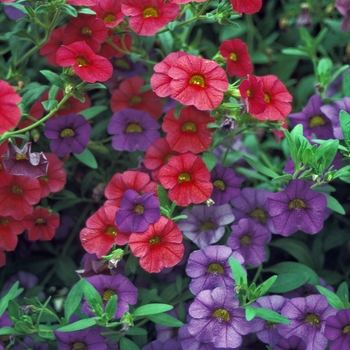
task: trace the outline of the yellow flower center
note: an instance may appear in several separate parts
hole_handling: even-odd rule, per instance
[[[17,194],[23,195],[21,194],[23,194],[23,190],[18,186],[16,185],[11,188],[12,193]]]
[[[235,61],[237,61],[237,55],[236,54],[232,52],[231,54],[230,52],[230,57],[229,55],[230,60]]]
[[[224,270],[222,266],[219,264],[213,263],[209,265],[207,271],[209,273],[213,273],[211,274],[218,275],[218,274],[222,275],[224,274]]]
[[[178,177],[178,182],[181,183],[187,181],[185,182],[191,181],[191,177],[190,174],[186,173],[181,173]]]
[[[144,208],[141,204],[137,204],[134,208],[134,212],[135,212],[139,214],[143,214],[144,212]]]
[[[186,131],[195,132],[197,131],[195,123],[191,122],[187,122],[182,125],[182,131]]]
[[[251,97],[251,91],[250,90],[246,90],[246,94],[248,98]]]
[[[87,27],[83,27],[81,30],[81,32],[82,34],[91,36],[92,34],[92,33],[91,29]]]
[[[0,225],[8,225],[9,224],[9,220],[5,218],[1,217],[3,218],[0,218]]]
[[[320,325],[320,321],[318,317],[314,314],[309,314],[309,316],[308,314],[304,320],[304,322],[311,324],[317,327],[321,326]]]
[[[107,289],[103,291],[102,298],[103,301],[107,301],[114,295],[116,295],[116,292],[115,291],[110,289]]]
[[[60,110],[68,109],[67,110],[71,109],[71,107],[72,107],[70,102],[66,101],[65,103],[60,106]]]
[[[154,17],[158,17],[159,15],[157,9],[152,7],[147,7],[149,8],[144,9],[142,13],[142,17],[145,18]]]
[[[205,80],[203,76],[196,74],[194,75],[193,75],[189,81],[189,84],[193,85],[197,85],[203,88],[205,87]]]
[[[321,126],[326,124],[325,119],[320,116],[316,115],[318,116],[315,116],[311,118],[310,117],[309,123],[309,127],[312,128],[317,126]]]
[[[73,130],[69,128],[65,128],[67,129],[63,129],[60,134],[61,137],[71,137],[75,136],[75,134]]]
[[[48,182],[49,180],[48,176],[46,175],[42,176],[39,178],[39,179],[45,182]]]
[[[28,160],[28,159],[27,155],[23,154],[25,155],[17,154],[16,155],[16,160]]]
[[[264,224],[266,221],[266,215],[264,211],[258,208],[256,209],[254,209],[249,215],[254,218],[258,220],[259,222]]]
[[[149,245],[152,246],[156,244],[162,243],[161,242],[161,238],[159,236],[156,236],[152,237],[149,241]]]
[[[266,103],[270,103],[271,102],[271,98],[270,95],[269,95],[266,93],[264,93],[264,99]]]
[[[86,347],[84,343],[80,342],[74,342],[73,345],[72,350],[86,350]]]
[[[223,191],[225,190],[225,183],[221,180],[215,180],[213,184],[216,187]]]
[[[240,239],[241,244],[245,245],[249,245],[251,242],[251,240],[249,236],[246,235],[244,236]]]
[[[35,224],[37,225],[41,225],[46,224],[46,220],[42,218],[38,218],[35,220]]]
[[[230,317],[229,312],[223,309],[216,309],[212,315],[212,316],[220,320],[225,322],[229,322],[230,321]]]
[[[201,224],[200,229],[201,233],[203,231],[212,230],[216,230],[217,227],[216,226],[213,222],[209,221],[205,221]]]
[[[132,123],[128,125],[126,129],[126,133],[141,133],[142,131],[142,129],[140,125],[135,123]]]
[[[115,21],[115,15],[114,15],[110,13],[108,14],[106,14],[103,18],[104,23],[110,23]]]
[[[127,61],[121,58],[116,60],[115,59],[114,65],[118,68],[120,68],[124,70],[129,71],[131,68],[130,63]]]
[[[348,325],[344,327],[343,330],[343,334],[350,334],[350,325]]]
[[[77,57],[76,60],[77,63],[79,67],[84,67],[89,65],[87,60],[85,58],[81,57]]]
[[[105,233],[108,235],[110,235],[114,237],[117,235],[117,231],[115,227],[113,226],[111,226],[109,227],[105,230]]]
[[[298,210],[306,208],[306,205],[304,201],[300,199],[296,199],[292,200],[289,204],[289,209],[291,209]]]
[[[134,106],[132,105],[142,102],[142,98],[139,96],[133,96],[130,101],[129,104],[130,106]]]
[[[269,321],[266,322],[266,327],[267,329],[274,328],[277,326],[277,323]]]

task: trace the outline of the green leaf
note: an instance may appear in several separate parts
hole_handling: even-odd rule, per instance
[[[174,39],[172,34],[170,31],[166,31],[157,35],[160,41],[164,51],[165,55],[167,55],[173,51],[173,47]]]
[[[125,267],[125,272],[126,276],[130,275],[131,274],[135,274],[138,266],[138,260],[133,254],[129,254],[129,256],[126,262]]]
[[[21,335],[22,333],[11,327],[2,327],[0,330],[0,336],[5,335]]]
[[[96,83],[92,84],[86,84],[83,89],[85,91],[87,91],[97,89],[107,89],[107,88],[104,84],[100,83]]]
[[[77,17],[77,13],[76,9],[72,6],[71,5],[63,4],[62,6],[61,4],[60,10],[65,13],[72,17]]]
[[[82,115],[83,115],[86,120],[90,120],[92,119],[104,111],[108,109],[107,108],[106,106],[93,106],[78,113]]]
[[[9,301],[14,299],[22,293],[24,289],[22,288],[18,288],[19,284],[18,280],[17,282],[15,282],[7,293],[3,296],[2,297],[0,301],[0,316],[2,315],[7,308]]]
[[[271,287],[275,282],[278,276],[276,275],[274,275],[269,278],[260,285],[259,286],[259,296],[263,296],[264,295],[268,292]]]
[[[79,277],[75,270],[77,270],[77,266],[73,259],[69,256],[65,256],[58,259],[55,271],[57,275],[61,280],[63,282],[69,284],[67,285],[72,285],[78,281]]]
[[[258,161],[247,155],[245,155],[243,156],[249,165],[250,165],[258,171],[263,174],[269,177],[274,178],[278,177],[280,175],[275,172],[262,164]]]
[[[35,101],[39,99],[42,95],[48,88],[48,86],[44,85],[40,85],[39,83],[33,82],[35,83],[30,83],[21,90],[20,93],[22,97],[22,100],[21,105],[25,105],[25,108],[21,108],[25,111],[29,111],[30,108]]]
[[[296,56],[307,57],[307,58],[309,57],[308,53],[304,50],[303,49],[289,48],[285,48],[281,50],[282,53],[288,55]]]
[[[52,327],[46,325],[42,325],[42,323],[39,327],[38,331],[38,335],[43,338],[46,339],[52,340],[56,340],[56,338],[53,332],[53,331]]]
[[[81,302],[83,296],[83,292],[81,284],[81,280],[73,286],[66,298],[64,305],[64,316],[68,322],[70,318]]]
[[[54,85],[52,85],[49,91],[48,98],[50,100],[55,100],[60,89],[58,86]]]
[[[41,102],[43,106],[46,111],[49,111],[55,107],[58,103],[58,101],[56,100],[46,100]]]
[[[324,193],[322,193],[326,196],[327,200],[327,207],[335,212],[339,213],[340,214],[345,215],[346,212],[345,211],[343,207],[338,201],[338,200],[328,194]]]
[[[19,31],[5,33],[4,36],[7,40],[11,39],[12,36],[16,36],[24,38],[29,40],[36,45],[38,45],[36,39],[27,32],[26,30],[22,29],[21,30],[17,30]]]
[[[350,116],[346,111],[342,110],[339,115],[340,127],[341,125],[342,132],[344,139],[344,141],[349,149],[350,151]],[[350,75],[347,74],[349,81],[350,79]],[[350,96],[350,90],[349,92],[349,98]],[[350,85],[350,80],[349,83]]]
[[[57,86],[63,90],[64,90],[64,82],[59,75],[49,70],[41,70],[40,73],[42,73],[52,84]]]
[[[172,305],[162,304],[147,304],[149,305],[144,305],[137,308],[132,314],[135,318],[136,317],[151,315],[162,313],[173,309],[173,307]]]
[[[245,316],[247,321],[250,321],[254,319],[255,315],[255,308],[254,308],[250,306],[246,306],[245,309]]]
[[[147,316],[147,318],[156,324],[158,324],[170,327],[180,327],[184,324],[181,321],[169,315],[164,313],[160,313],[160,314],[151,315]]]
[[[326,288],[323,287],[319,285],[316,286],[316,287],[319,292],[327,298],[329,304],[334,308],[338,310],[345,308],[347,308],[346,307],[339,297],[337,295]]]
[[[202,159],[206,165],[209,171],[211,171],[215,166],[217,162],[217,158],[212,153],[208,152],[204,152],[202,155]]]
[[[339,286],[336,292],[337,296],[343,301],[349,301],[349,292],[348,285],[346,281],[343,281]]]
[[[279,274],[275,282],[270,288],[269,292],[272,293],[282,293],[290,291],[295,289],[299,287],[308,282],[309,276],[305,273],[286,273],[284,274]]]
[[[122,337],[119,343],[119,346],[120,350],[140,350],[140,349],[134,342],[127,338],[123,337]]]
[[[290,324],[290,321],[285,317],[274,311],[270,309],[264,308],[254,308],[255,316],[259,317],[265,320],[275,323]]]
[[[267,182],[270,180],[264,176],[250,169],[245,168],[241,167],[236,167],[235,170],[237,172],[247,176],[249,178],[253,178],[259,180],[263,182]]]
[[[10,319],[20,319],[20,311],[19,313],[20,305],[18,303],[13,300],[9,300],[8,307],[7,309]]]
[[[147,330],[146,330],[142,328],[134,327],[132,327],[128,329],[125,334],[128,335],[146,335],[148,334]]]
[[[174,115],[176,119],[178,119],[180,115],[181,111],[184,106],[185,105],[183,105],[179,103],[180,104],[177,104],[174,111]]]
[[[98,168],[98,164],[95,157],[92,153],[87,147],[81,154],[79,154],[73,153],[76,158],[81,162],[86,165],[94,169],[96,169]]]
[[[350,75],[348,74],[344,74],[342,78],[342,91],[345,97],[350,97]]]
[[[100,295],[97,291],[89,282],[84,279],[82,279],[81,282],[84,295],[88,303],[91,308],[95,308],[95,306],[99,306],[102,311],[102,306],[103,304],[102,299]]]
[[[61,332],[71,332],[81,330],[95,325],[96,323],[96,317],[91,317],[89,318],[80,320],[69,325],[61,327],[62,328],[57,328],[56,331]]]
[[[242,285],[247,285],[247,279],[246,272],[238,261],[231,257],[230,256],[229,261],[230,267],[232,271],[233,276],[235,281],[235,285],[239,285],[244,284]]]
[[[170,206],[170,202],[169,200],[167,191],[161,186],[159,185],[157,185],[157,188],[158,198],[160,202],[161,207],[168,207]]]
[[[110,319],[114,318],[115,312],[116,314],[118,300],[118,296],[117,295],[113,295],[108,301],[106,306],[105,311],[109,319]]]

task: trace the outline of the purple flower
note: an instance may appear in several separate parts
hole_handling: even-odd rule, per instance
[[[221,205],[226,204],[232,199],[238,197],[240,193],[240,189],[241,181],[240,179],[236,177],[235,172],[230,168],[224,167],[220,165],[216,165],[211,172],[211,182],[213,183],[214,187],[211,198],[215,203],[215,205]]]
[[[343,21],[341,25],[341,30],[344,32],[346,32],[350,30],[350,4],[349,0],[337,0],[335,4],[335,6],[337,9],[344,17]]]
[[[213,243],[218,242],[225,232],[225,225],[229,224],[235,219],[229,204],[223,204],[225,205],[208,207],[205,205],[195,205],[191,211],[186,210],[182,211],[181,215],[187,215],[187,219],[182,219],[178,221],[178,226],[185,236],[195,243],[199,248],[203,248]]]
[[[251,328],[248,322],[245,318],[245,310],[239,307],[239,300],[234,296],[232,291],[227,289],[218,287],[213,290],[204,290],[198,294],[189,308],[189,313],[192,317],[189,323],[188,329],[189,333],[195,337],[197,341],[207,343],[213,343],[216,348],[236,348],[240,346],[242,342],[242,336],[249,333]]]
[[[102,350],[106,350],[107,346],[104,339],[97,329],[93,328],[87,328],[79,331],[69,332],[60,332],[59,329],[53,331],[57,340],[58,349],[61,350],[84,349],[89,350],[95,350],[97,349]]]
[[[310,189],[310,185],[308,182],[298,179],[290,181],[288,185],[284,191],[271,194],[268,199],[269,211],[270,214],[273,218],[273,223],[277,233],[283,236],[288,236],[294,233],[298,230],[304,231],[305,233],[314,234],[318,232],[322,229],[324,220],[324,215],[327,205],[327,199],[323,194],[316,192]]]
[[[333,134],[333,128],[331,120],[321,111],[323,103],[322,102],[322,98],[318,95],[314,95],[310,97],[310,98],[306,106],[301,112],[288,115],[291,124],[291,128],[294,128],[296,125],[301,124],[303,125],[303,133],[306,138],[310,140],[314,138],[327,140],[334,137]]]
[[[31,142],[28,142],[20,149],[11,143],[8,143],[8,148],[7,157],[3,159],[3,164],[7,172],[8,173],[14,175],[22,175],[27,176],[31,178],[36,178],[41,176],[45,176],[47,173],[49,163],[46,157],[43,152],[35,152],[31,153]]]
[[[325,327],[324,334],[327,339],[331,341],[330,344],[330,350],[348,350],[350,342],[350,309],[341,309],[334,315],[327,318]]]
[[[326,323],[326,319],[330,316],[336,313],[335,309],[328,305],[328,302],[325,296],[321,295],[311,295],[305,298],[296,298],[286,301],[280,313],[291,321],[289,325],[284,324],[280,324],[279,328],[279,332],[283,337],[288,338],[294,335],[300,337],[305,341],[307,349],[325,349],[328,342],[324,335],[324,331]]]
[[[236,222],[237,221],[243,218],[248,218],[253,219],[256,223],[261,225],[265,227],[269,232],[274,233],[276,232],[273,225],[272,218],[269,213],[267,199],[271,192],[267,190],[257,190],[253,188],[242,188],[240,196],[230,201],[233,206],[232,211],[235,217]]]
[[[78,154],[82,153],[85,149],[89,141],[89,136],[91,133],[92,129],[83,115],[73,113],[66,116],[62,116],[55,119],[48,119],[45,126],[44,134],[47,138],[52,139],[50,146],[51,150],[59,156],[62,157],[72,152]]]
[[[227,245],[234,250],[238,252],[242,255],[245,260],[246,264],[253,266],[257,266],[265,260],[266,256],[266,252],[264,246],[270,241],[271,237],[270,233],[262,226],[258,224],[255,224],[253,220],[244,218],[239,221],[237,225],[232,225],[231,228],[232,232],[231,236],[227,239]]]
[[[244,259],[240,254],[225,246],[216,245],[214,246],[208,246],[200,250],[195,251],[190,254],[186,270],[187,275],[193,279],[189,284],[189,288],[192,293],[196,295],[200,293],[201,291],[206,289],[211,290],[221,286],[229,290],[233,290],[234,286],[234,281],[228,259],[230,257],[235,258],[242,266],[244,263]]]
[[[154,192],[148,192],[140,196],[135,190],[130,189],[125,191],[121,203],[120,210],[116,214],[116,223],[120,230],[127,232],[140,233],[146,231],[151,223],[154,223],[158,221],[160,217],[160,203],[158,198],[154,196]]]
[[[146,151],[147,149],[160,135],[157,130],[161,126],[146,112],[127,108],[115,113],[112,117],[108,126],[108,133],[114,135],[112,139],[112,145],[114,149],[119,150],[133,151],[137,150]]]
[[[153,341],[142,348],[142,350],[182,350],[180,342],[176,340],[172,339],[171,339],[163,343],[158,340]]]
[[[118,295],[118,300],[117,309],[114,318],[121,318],[125,312],[129,312],[129,304],[133,305],[137,302],[138,291],[136,287],[125,277],[119,274],[111,276],[105,275],[97,275],[86,278],[89,283],[94,286],[102,298],[104,306],[105,306],[110,298],[114,295]],[[90,308],[86,300],[84,300],[82,308],[82,312],[86,313],[90,316],[95,316],[90,310]]]
[[[324,96],[325,98],[329,98],[334,96],[340,93],[342,93],[343,88],[342,84],[343,82],[343,78],[345,74],[349,74],[350,72],[350,68],[348,68],[344,71],[333,80],[326,90]],[[340,67],[335,67],[338,68]]]
[[[293,335],[293,336],[290,337],[286,339],[287,338],[281,338],[277,344],[274,348],[274,350],[306,350],[306,345],[304,341],[299,337]]]
[[[296,22],[296,26],[299,27],[310,27],[312,24],[312,18],[310,14],[310,8],[308,4],[302,4],[300,5],[301,9],[301,12],[298,16]]]
[[[320,294],[315,285],[309,284],[307,283],[299,287],[294,290],[284,293],[283,294],[284,297],[289,299],[297,297],[304,297],[315,294],[319,295]],[[331,286],[326,284],[326,283],[323,278],[319,278],[319,283],[321,286],[326,288],[332,292],[334,292],[334,288]]]

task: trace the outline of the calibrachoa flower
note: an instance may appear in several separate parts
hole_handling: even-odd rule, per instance
[[[6,170],[9,174],[16,175],[22,175],[27,176],[31,178],[35,178],[46,175],[48,170],[48,161],[46,157],[43,152],[31,152],[31,142],[27,142],[21,150],[13,144],[8,142],[8,150],[7,157],[3,159],[3,164]]]
[[[208,246],[200,250],[195,251],[190,254],[186,268],[186,274],[192,278],[189,287],[190,291],[195,295],[199,294],[203,290],[211,290],[221,286],[229,290],[233,290],[234,286],[234,281],[228,259],[231,257],[238,261],[242,266],[244,263],[244,259],[238,252],[233,252],[231,248],[219,245]]]
[[[130,17],[129,22],[130,27],[139,35],[148,36],[154,35],[158,30],[162,28],[168,23],[175,20],[179,14],[180,6],[174,3],[164,3],[164,0],[148,0],[141,2],[137,0],[123,0],[122,5],[122,11],[125,15]]]
[[[310,183],[299,179],[291,180],[285,190],[280,192],[270,194],[268,198],[268,203],[269,213],[272,217],[274,226],[277,233],[283,236],[288,236],[299,230],[306,232],[304,233],[314,234],[318,232],[322,229],[324,220],[324,214],[327,207],[327,199],[323,194],[313,191],[310,187]]]
[[[240,193],[240,189],[241,181],[236,175],[234,171],[230,168],[225,167],[220,165],[216,165],[213,169],[210,174],[211,174],[211,181],[214,185],[213,192],[211,198],[215,203],[215,205],[222,205],[228,203],[232,199],[238,197]]]
[[[148,113],[138,110],[127,108],[115,113],[110,120],[107,131],[108,133],[113,135],[112,142],[113,148],[117,150],[126,150],[132,152],[136,150],[146,151],[147,149],[160,135],[157,130],[160,126]]]
[[[182,233],[174,222],[170,219],[161,216],[159,220],[154,224],[150,224],[149,228],[143,234],[135,233],[131,234],[129,242],[129,245],[132,252],[136,257],[140,257],[140,266],[147,271],[151,273],[155,273],[160,272],[163,268],[172,267],[179,263],[183,256],[184,252],[184,246],[182,242]]]
[[[67,46],[61,46],[56,53],[57,61],[57,65],[64,67],[72,66],[75,73],[85,82],[94,83],[97,81],[103,82],[107,80],[112,76],[113,70],[112,64],[105,58],[95,54],[91,48],[83,41],[75,42]]]
[[[170,69],[168,74],[172,79],[170,84],[171,92],[171,97],[185,105],[193,105],[200,110],[213,110],[220,104],[224,96],[223,92],[228,89],[228,80],[225,72],[216,62],[191,55],[187,55],[180,57]]]
[[[69,115],[47,120],[45,126],[44,135],[51,140],[50,147],[54,153],[61,157],[65,156],[71,152],[79,154],[84,151],[89,141],[89,136],[92,130],[91,126],[83,116],[79,114],[69,114]]]
[[[18,235],[24,232],[25,228],[23,224],[22,220],[16,220],[10,216],[4,216],[0,215],[0,232],[1,236],[0,243],[0,251],[6,250],[7,251],[12,251],[16,248],[18,240]]]
[[[189,308],[189,313],[193,318],[189,321],[188,332],[192,335],[199,341],[207,343],[213,343],[215,348],[238,348],[242,343],[242,335],[248,334],[251,328],[248,322],[245,318],[245,312],[244,308],[240,308],[238,299],[233,295],[233,291],[218,287],[213,290],[203,290],[198,294]]]
[[[150,224],[158,221],[160,217],[160,203],[158,198],[154,196],[154,192],[148,192],[144,194],[140,195],[134,190],[130,189],[131,190],[126,190],[122,198],[120,210],[118,210],[115,217],[116,223],[123,231],[132,232],[132,233],[143,232],[148,228]]]
[[[86,278],[87,282],[88,282],[95,288],[102,298],[104,308],[108,301],[113,295],[117,295],[118,298],[117,309],[114,315],[115,318],[121,318],[125,312],[129,312],[129,305],[133,305],[137,303],[138,292],[137,288],[132,284],[129,279],[125,277],[120,274],[112,275],[114,276],[102,275],[101,274]],[[95,315],[90,311],[90,307],[85,299],[82,306],[82,312],[87,313],[90,317]]]
[[[163,131],[167,133],[166,138],[170,147],[175,151],[182,153],[190,152],[195,153],[200,153],[208,149],[212,140],[212,134],[207,126],[210,123],[215,123],[215,119],[211,117],[208,112],[200,111],[192,106],[182,108],[178,118],[175,117],[175,108],[170,109],[166,114],[163,121],[162,126]]]
[[[0,128],[0,134],[4,133],[15,127],[18,123],[21,117],[21,111],[17,104],[23,100],[16,92],[12,86],[5,81],[0,80],[0,121],[1,119]]]
[[[274,348],[274,350],[306,350],[306,345],[303,339],[297,336],[294,335],[288,338],[281,338]]]
[[[225,225],[232,223],[235,217],[232,213],[231,207],[228,203],[221,206],[214,206],[198,205],[193,207],[191,211],[186,209],[180,214],[187,215],[187,218],[179,220],[178,225],[183,234],[192,241],[200,248],[203,248],[209,245],[217,242],[221,239],[225,232]]]
[[[197,204],[201,203],[210,198],[210,196],[213,190],[213,186],[210,182],[210,174],[205,164],[201,158],[190,153],[187,153],[171,157],[168,161],[168,163],[161,168],[158,175],[160,183],[164,188],[169,189],[168,194],[171,201],[176,201],[178,206],[186,206],[192,203]]]
[[[311,295],[304,298],[296,298],[286,301],[281,311],[281,314],[290,320],[290,324],[280,324],[278,330],[282,337],[287,338],[294,335],[303,339],[306,344],[306,349],[325,349],[328,342],[324,334],[325,327],[327,318],[336,313],[335,309],[328,305],[328,301],[324,295]]]
[[[257,266],[265,261],[266,256],[266,252],[264,246],[270,241],[271,237],[270,233],[262,226],[249,219],[244,218],[238,221],[238,225],[232,225],[231,228],[232,232],[230,236],[227,241],[227,245],[234,250],[240,253],[244,257],[246,264],[253,266]]]
[[[105,42],[101,44],[99,49],[98,54],[104,57],[109,60],[116,58],[121,58],[126,54],[122,51],[130,51],[132,44],[132,36],[126,33],[119,35],[115,34],[112,29],[108,29],[108,36]],[[121,77],[120,75],[114,83],[118,84]],[[114,79],[113,75],[107,80],[109,81]],[[116,49],[119,48],[120,50]]]
[[[32,214],[28,215],[23,219],[23,223],[24,227],[28,230],[28,239],[31,241],[35,241],[39,239],[44,240],[50,240],[54,237],[56,229],[59,227],[60,221],[58,215],[50,212],[45,208],[39,207],[41,208],[36,208]]]
[[[115,222],[115,216],[119,209],[118,207],[112,206],[106,206],[104,205],[95,213],[86,220],[86,227],[81,230],[80,235],[80,239],[83,247],[87,252],[96,254],[98,258],[100,258],[108,253],[114,244],[120,246],[124,245],[128,242],[130,234],[119,229]]]
[[[6,139],[1,145],[0,143],[0,186],[4,186],[9,183],[12,177],[12,175],[7,173],[3,164],[3,155],[4,157],[7,152],[7,148],[8,142]]]
[[[97,349],[102,350],[107,350],[107,345],[104,339],[100,333],[96,328],[87,328],[82,330],[70,332],[60,332],[59,328],[54,330],[54,332],[57,342],[58,349],[61,350],[84,349],[89,350]]]
[[[350,309],[340,309],[335,315],[327,317],[324,333],[325,337],[330,341],[330,350],[346,350],[349,348],[350,340]]]
[[[121,6],[122,0],[106,0],[102,1],[99,1],[96,5],[91,7],[91,10],[95,11],[97,17],[102,19],[106,26],[106,27],[114,29],[112,28],[116,27],[124,18],[124,14],[121,11]]]
[[[233,8],[236,12],[240,14],[244,13],[248,14],[252,14],[259,11],[261,8],[262,4],[262,0],[252,0],[248,1],[236,0],[230,0],[231,3]]]
[[[225,58],[227,58],[226,63],[226,68],[229,75],[232,76],[236,75],[238,78],[242,78],[250,74],[253,70],[253,66],[250,57],[248,53],[248,48],[246,44],[242,40],[238,39],[224,40],[219,47],[220,54]]]
[[[56,58],[56,53],[57,51],[63,43],[64,34],[66,26],[62,26],[53,30],[50,34],[50,37],[48,41],[41,47],[39,51],[40,55],[45,56],[46,60],[52,65],[56,66],[58,65],[56,61],[57,57]]]

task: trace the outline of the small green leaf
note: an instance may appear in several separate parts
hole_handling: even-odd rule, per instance
[[[92,84],[86,84],[83,89],[85,91],[87,91],[97,89],[107,89],[107,88],[104,84],[100,83],[96,83]]]
[[[106,106],[93,106],[78,113],[82,115],[83,115],[86,120],[90,120],[92,119],[104,111],[108,109],[107,108]]]
[[[250,306],[246,306],[245,309],[245,316],[247,321],[250,321],[254,319],[255,315],[255,308],[254,308]]]
[[[347,308],[346,307],[339,297],[337,295],[326,288],[319,285],[316,286],[316,287],[319,292],[326,297],[330,305],[334,308],[338,310],[345,308]]]
[[[140,350],[140,349],[134,342],[127,338],[123,337],[122,337],[119,343],[119,346],[120,350]]]
[[[288,55],[296,56],[309,57],[308,53],[305,50],[301,49],[289,48],[285,48],[281,50],[282,53]]]
[[[64,305],[64,314],[67,321],[69,321],[70,318],[81,302],[83,296],[83,292],[81,284],[81,280],[73,286],[66,298]]]
[[[60,10],[65,13],[72,17],[77,17],[77,13],[76,9],[72,6],[71,5],[63,4],[62,6],[61,4]]]
[[[177,104],[176,108],[175,106],[174,115],[176,119],[178,119],[180,115],[181,111],[184,106],[181,104]]]
[[[272,276],[262,283],[259,287],[259,296],[263,296],[264,295],[268,292],[271,287],[275,282],[277,278],[277,275],[273,275],[275,276]]]
[[[173,307],[172,305],[162,304],[147,304],[149,305],[144,305],[137,308],[132,314],[133,317],[147,316],[150,315],[159,314],[173,309]]]
[[[2,315],[7,308],[8,304],[9,301],[14,299],[22,293],[24,289],[22,288],[18,288],[19,284],[18,280],[17,282],[14,283],[8,292],[4,295],[2,297],[0,300],[0,316]]]
[[[238,261],[231,257],[229,258],[229,262],[232,272],[235,281],[235,285],[241,285],[242,282],[244,284],[242,285],[247,285],[247,279],[246,272]]]
[[[338,201],[338,200],[328,194],[324,193],[322,193],[326,196],[327,200],[327,207],[335,212],[336,212],[342,215],[346,215],[344,214],[346,213],[343,207]]]
[[[41,102],[43,106],[46,111],[49,111],[55,107],[58,103],[58,101],[56,100],[46,100]]]
[[[290,324],[290,321],[285,317],[274,311],[270,309],[264,308],[254,308],[255,314],[256,316],[268,321],[276,323],[289,324]]]
[[[282,293],[290,291],[295,289],[299,287],[308,282],[308,275],[305,273],[299,272],[301,273],[287,273],[279,274],[274,284],[270,287],[269,292],[272,293]]]
[[[64,90],[64,82],[60,77],[59,75],[49,70],[41,70],[40,73],[42,73],[52,84],[57,86],[63,90]]]
[[[56,331],[61,332],[71,332],[81,330],[95,325],[96,323],[96,317],[91,317],[89,318],[80,320],[69,325],[59,328],[56,329]]]
[[[87,147],[81,154],[78,154],[74,153],[74,155],[79,161],[88,166],[94,169],[96,169],[98,168],[98,164],[95,157],[92,153]]]
[[[279,176],[277,173],[265,166],[258,161],[254,159],[250,156],[246,155],[243,156],[249,165],[250,165],[254,168],[259,172],[271,178],[275,178]]]
[[[125,334],[128,335],[146,335],[148,334],[147,330],[146,330],[142,328],[134,327],[132,327],[128,329]]]
[[[116,314],[118,300],[118,296],[117,295],[113,295],[108,301],[106,306],[105,311],[109,319],[110,319],[114,318],[115,312]]]
[[[348,285],[346,281],[343,281],[339,286],[336,293],[339,298],[343,301],[349,301],[349,292]]]
[[[164,313],[160,313],[160,314],[151,315],[147,316],[147,318],[156,324],[158,324],[170,327],[180,327],[184,324],[181,321],[169,315]]]
[[[21,335],[22,333],[11,327],[2,327],[0,330],[0,336],[5,335]]]
[[[209,171],[211,171],[215,166],[217,162],[217,158],[212,153],[208,152],[204,152],[202,155],[202,159],[206,165]]]
[[[158,185],[157,188],[158,198],[160,202],[161,207],[168,207],[170,206],[170,202],[168,197],[168,193],[167,192],[162,186]]]
[[[100,295],[97,291],[89,282],[84,279],[83,278],[81,282],[84,295],[90,307],[94,307],[94,305],[99,305],[102,311],[102,306],[103,304],[102,299]]]

